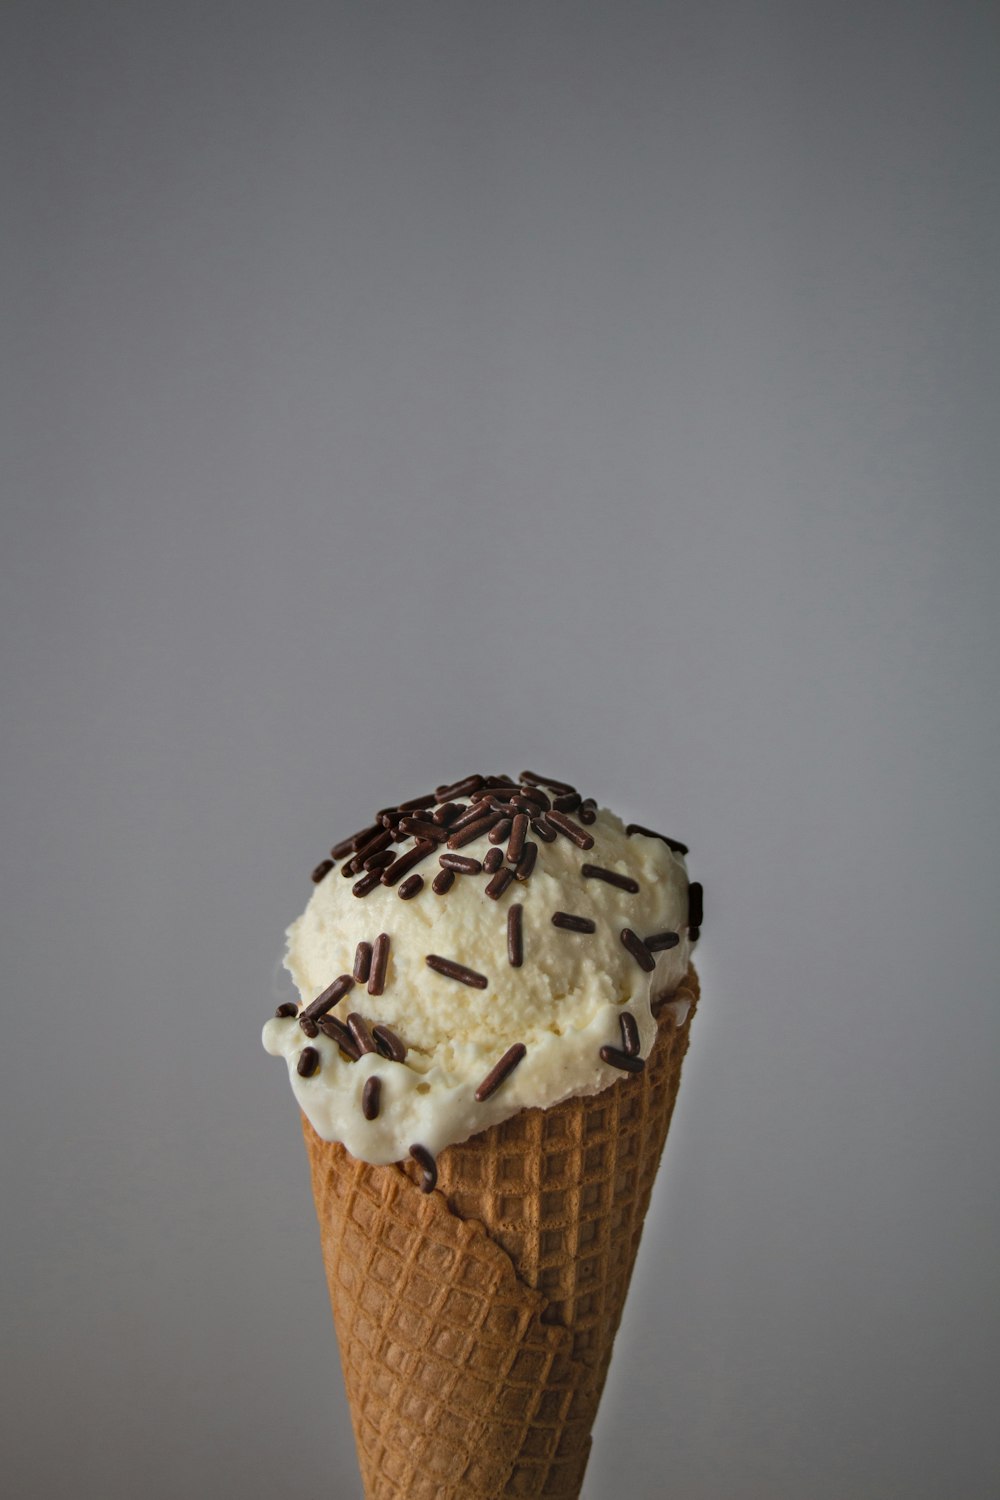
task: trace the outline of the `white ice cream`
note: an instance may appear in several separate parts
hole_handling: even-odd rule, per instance
[[[688,968],[692,945],[688,936],[688,881],[684,859],[659,838],[626,834],[620,819],[603,809],[589,829],[594,847],[584,852],[564,836],[539,846],[531,878],[513,882],[497,901],[485,896],[488,875],[460,875],[447,893],[434,894],[430,882],[439,869],[437,852],[415,867],[426,882],[416,898],[401,901],[397,886],[381,886],[359,899],[337,869],[319,883],[304,913],[288,930],[287,966],[306,1006],[339,975],[352,973],[357,945],[386,932],[391,944],[384,994],[372,997],[360,983],[329,1013],[343,1020],[353,1011],[392,1028],[408,1047],[405,1063],[390,1062],[375,1052],[350,1062],[325,1034],[309,1040],[295,1017],[270,1019],[262,1032],[266,1051],[285,1058],[296,1099],[321,1138],[342,1142],[355,1157],[375,1164],[402,1160],[416,1142],[434,1154],[529,1106],[549,1107],[568,1097],[601,1091],[623,1075],[598,1056],[603,1044],[621,1048],[620,1011],[628,1007],[638,1023],[643,1058],[656,1037],[650,997],[673,991]],[[647,974],[619,938],[626,926],[642,937],[667,930],[680,934],[678,946],[656,954],[656,970]],[[490,1099],[477,1103],[475,1089],[513,1043],[524,1043],[527,1054]],[[435,972],[425,963],[428,953],[455,960],[487,977],[488,988],[476,989]],[[507,956],[507,911],[515,901],[523,906],[524,965],[512,968]],[[640,889],[632,894],[581,872],[586,863],[633,877]],[[381,1079],[380,1113],[369,1122],[360,1108],[363,1085],[373,1073]],[[593,935],[553,926],[552,914],[561,911],[595,920]],[[312,1078],[300,1077],[296,1065],[305,1046],[316,1048],[322,1063]],[[485,835],[458,851],[481,861],[491,847]]]

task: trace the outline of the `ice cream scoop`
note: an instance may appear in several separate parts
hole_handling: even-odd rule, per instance
[[[418,1143],[432,1156],[527,1107],[547,1108],[566,1098],[600,1092],[625,1071],[639,1071],[657,1034],[650,1001],[673,991],[686,972],[697,933],[699,887],[689,887],[683,844],[619,818],[573,791],[525,772],[520,783],[479,775],[385,810],[350,840],[334,848],[344,863],[324,862],[305,912],[289,927],[286,963],[301,996],[301,1009],[269,1020],[262,1036],[267,1051],[285,1058],[296,1098],[318,1135],[372,1164],[399,1161]],[[394,1055],[380,1028],[401,1043]]]

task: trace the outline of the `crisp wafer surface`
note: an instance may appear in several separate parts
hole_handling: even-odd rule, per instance
[[[570,1099],[548,1110],[529,1109],[438,1155],[438,1189],[423,1194],[414,1165],[373,1166],[356,1160],[339,1144],[322,1141],[304,1120],[331,1301],[367,1500],[493,1500],[517,1496],[575,1500],[580,1494],[593,1426],[686,1053],[691,1018],[678,1028],[672,1005],[660,1008],[657,1040],[645,1070],[594,1096]],[[693,969],[672,998],[696,1006],[699,987]]]

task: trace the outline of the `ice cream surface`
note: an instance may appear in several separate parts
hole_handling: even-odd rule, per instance
[[[657,1033],[650,1002],[673,991],[686,972],[701,918],[701,887],[688,883],[683,844],[621,820],[565,785],[523,773],[520,784],[502,777],[470,777],[404,808],[384,809],[371,825],[333,850],[343,867],[325,860],[305,912],[289,927],[286,963],[302,1000],[265,1023],[263,1041],[268,1053],[285,1058],[297,1101],[319,1136],[344,1145],[358,1159],[376,1164],[435,1154],[530,1106],[547,1108],[569,1097],[596,1093],[643,1065]]]

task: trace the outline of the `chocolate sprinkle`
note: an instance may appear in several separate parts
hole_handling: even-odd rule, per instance
[[[446,867],[440,870],[434,878],[432,882],[432,889],[436,894],[441,895],[445,894],[452,886],[457,878],[454,870]]]
[[[445,976],[475,988],[485,989],[489,986],[487,977],[456,961],[433,954],[427,954],[425,961],[429,967]]]
[[[275,1017],[280,1018],[287,1018],[296,1016],[298,1012],[298,1008],[295,1002],[288,1001],[280,1003],[275,1012]]]
[[[596,799],[589,798],[583,800],[577,814],[580,822],[585,825],[591,825],[596,821],[597,811]]]
[[[377,887],[381,882],[382,870],[378,868],[373,868],[360,878],[352,887],[353,894],[357,897],[364,897]]]
[[[670,931],[662,931],[643,938],[646,948],[652,953],[671,949],[679,944],[680,938],[678,933]]]
[[[482,805],[478,804],[464,807],[460,815],[452,820],[448,826],[449,834],[453,834],[472,823],[480,820],[485,816]]]
[[[399,885],[397,893],[401,900],[409,900],[415,897],[423,887],[424,883],[423,877],[419,874],[412,874]]]
[[[689,928],[699,928],[703,923],[703,885],[699,882],[690,882],[688,889],[688,922]]]
[[[349,853],[356,852],[363,842],[380,831],[379,826],[375,824],[362,829],[347,839],[335,845],[330,852],[331,859],[338,860],[345,858]]]
[[[562,929],[589,934],[596,932],[596,923],[591,919],[573,914],[557,911],[551,918],[552,924]]]
[[[319,1028],[330,1040],[334,1041],[347,1056],[353,1061],[359,1060],[360,1051],[354,1038],[346,1026],[336,1016],[328,1015],[320,1019]]]
[[[460,816],[466,809],[466,805],[458,802],[448,802],[435,809],[432,815],[432,821],[436,824],[447,826]]]
[[[510,1047],[494,1066],[475,1090],[475,1097],[478,1102],[484,1102],[491,1097],[515,1069],[526,1054],[526,1046],[522,1043],[516,1043]]]
[[[443,786],[436,789],[437,802],[442,803],[451,799],[465,796],[481,787],[484,779],[481,775],[474,774],[447,786]]]
[[[544,820],[566,836],[581,849],[588,850],[594,846],[594,837],[565,814],[555,811],[550,811],[544,815]]]
[[[512,967],[521,967],[523,963],[523,909],[521,904],[515,903],[509,907],[507,917],[507,950],[509,962]]]
[[[356,852],[360,849],[373,838],[381,834],[382,830],[380,823],[376,820],[373,824],[359,831],[353,838],[351,842],[353,850]]]
[[[514,818],[506,855],[507,862],[515,867],[519,862],[523,852],[529,821],[528,815],[522,812]]]
[[[494,847],[489,850],[484,857],[483,864],[483,869],[489,874],[495,873],[503,862],[503,851],[498,847]]]
[[[685,855],[689,852],[688,846],[665,835],[635,823],[630,823],[625,830],[628,837],[636,833],[663,841],[672,851]]]
[[[540,784],[558,794],[571,794],[576,790],[572,785],[546,777],[540,776],[530,771],[521,771],[520,780],[534,785]]]
[[[434,806],[438,799],[435,793],[430,793],[398,804],[398,812],[405,813],[416,810],[422,810]]]
[[[500,797],[492,797],[489,804],[492,809],[500,814],[505,818],[512,819],[520,809],[515,803]]]
[[[303,1013],[299,1018],[299,1026],[307,1037],[314,1038],[318,1035],[319,1027],[316,1021],[311,1017]]]
[[[538,845],[529,841],[525,845],[521,859],[515,871],[516,878],[520,881],[526,881],[530,876],[534,868],[538,851]]]
[[[636,960],[645,972],[652,972],[655,967],[655,958],[641,938],[629,927],[621,929],[620,936],[621,943]]]
[[[360,1053],[365,1054],[377,1051],[377,1047],[368,1023],[363,1016],[356,1012],[352,1012],[347,1018],[347,1027]]]
[[[340,873],[343,878],[348,878],[356,873],[352,858],[345,861],[345,863],[341,866]]]
[[[566,813],[572,813],[578,811],[582,800],[578,792],[556,796],[552,802],[552,809]]]
[[[386,849],[365,859],[364,864],[364,869],[368,871],[376,870],[380,870],[391,864],[396,857],[395,852],[391,849]]]
[[[512,822],[510,818],[501,815],[501,820],[495,824],[488,834],[490,844],[499,845],[507,838],[511,831],[512,826]]]
[[[548,796],[541,788],[530,786],[521,786],[511,799],[522,805],[528,810],[539,808],[543,811],[548,811],[552,804]]]
[[[437,1181],[437,1168],[435,1160],[431,1153],[422,1145],[416,1144],[409,1147],[409,1154],[422,1169],[423,1175],[420,1186],[423,1193],[430,1193],[434,1188]]]
[[[439,855],[439,863],[443,868],[457,873],[473,875],[480,873],[483,867],[481,861],[470,856],[447,852]]]
[[[381,932],[377,937],[373,946],[372,965],[367,988],[370,996],[379,996],[384,992],[387,967],[390,949],[390,940],[387,934]]]
[[[353,970],[353,976],[356,983],[361,984],[367,983],[370,972],[372,951],[371,944],[361,940],[356,948]]]
[[[554,842],[557,836],[556,831],[540,819],[531,821],[531,828],[538,838],[547,843]]]
[[[551,801],[541,793],[537,798],[530,798],[519,792],[510,799],[506,806],[515,814],[519,812],[526,813],[529,818],[538,817],[551,808]]]
[[[429,841],[419,841],[414,847],[399,856],[393,863],[380,873],[381,883],[387,886],[393,886],[417,864],[434,852],[436,845]]]
[[[639,1055],[641,1043],[637,1022],[633,1014],[628,1011],[620,1011],[619,1016],[619,1021],[622,1038],[622,1049],[626,1055],[631,1057]]]
[[[315,1021],[334,1007],[354,986],[355,981],[351,974],[341,974],[319,995],[305,1008],[303,1014]]]
[[[497,900],[514,880],[514,872],[508,865],[504,865],[496,871],[486,886],[485,893],[490,899]]]
[[[602,880],[618,888],[633,894],[638,892],[640,888],[639,883],[631,877],[615,872],[603,867],[585,863],[581,868],[582,875],[586,878],[593,878]]]
[[[453,825],[451,835],[448,839],[448,849],[456,850],[477,839],[490,830],[500,819],[500,814],[490,813],[473,821],[466,823],[464,818]]]
[[[371,1031],[378,1053],[387,1059],[401,1063],[405,1061],[407,1048],[395,1032],[383,1023],[371,1025]]]
[[[356,871],[364,867],[365,861],[371,856],[387,849],[393,840],[391,831],[386,828],[358,848],[351,865]]]
[[[417,838],[430,840],[435,843],[443,842],[447,837],[447,831],[441,826],[433,822],[411,817],[404,817],[399,824],[400,832],[405,833]]]
[[[321,863],[317,865],[311,874],[312,883],[319,884],[334,867],[334,862],[330,859],[324,859]]]
[[[372,1121],[378,1117],[380,1106],[381,1080],[377,1075],[371,1075],[366,1081],[363,1087],[361,1103],[363,1114],[366,1120]]]
[[[304,1078],[312,1077],[319,1069],[321,1060],[319,1052],[314,1047],[306,1047],[300,1052],[297,1064],[297,1072]]]
[[[608,1045],[599,1048],[599,1055],[604,1062],[623,1071],[634,1073],[641,1073],[645,1067],[645,1061],[639,1056],[632,1056],[623,1051]]]

